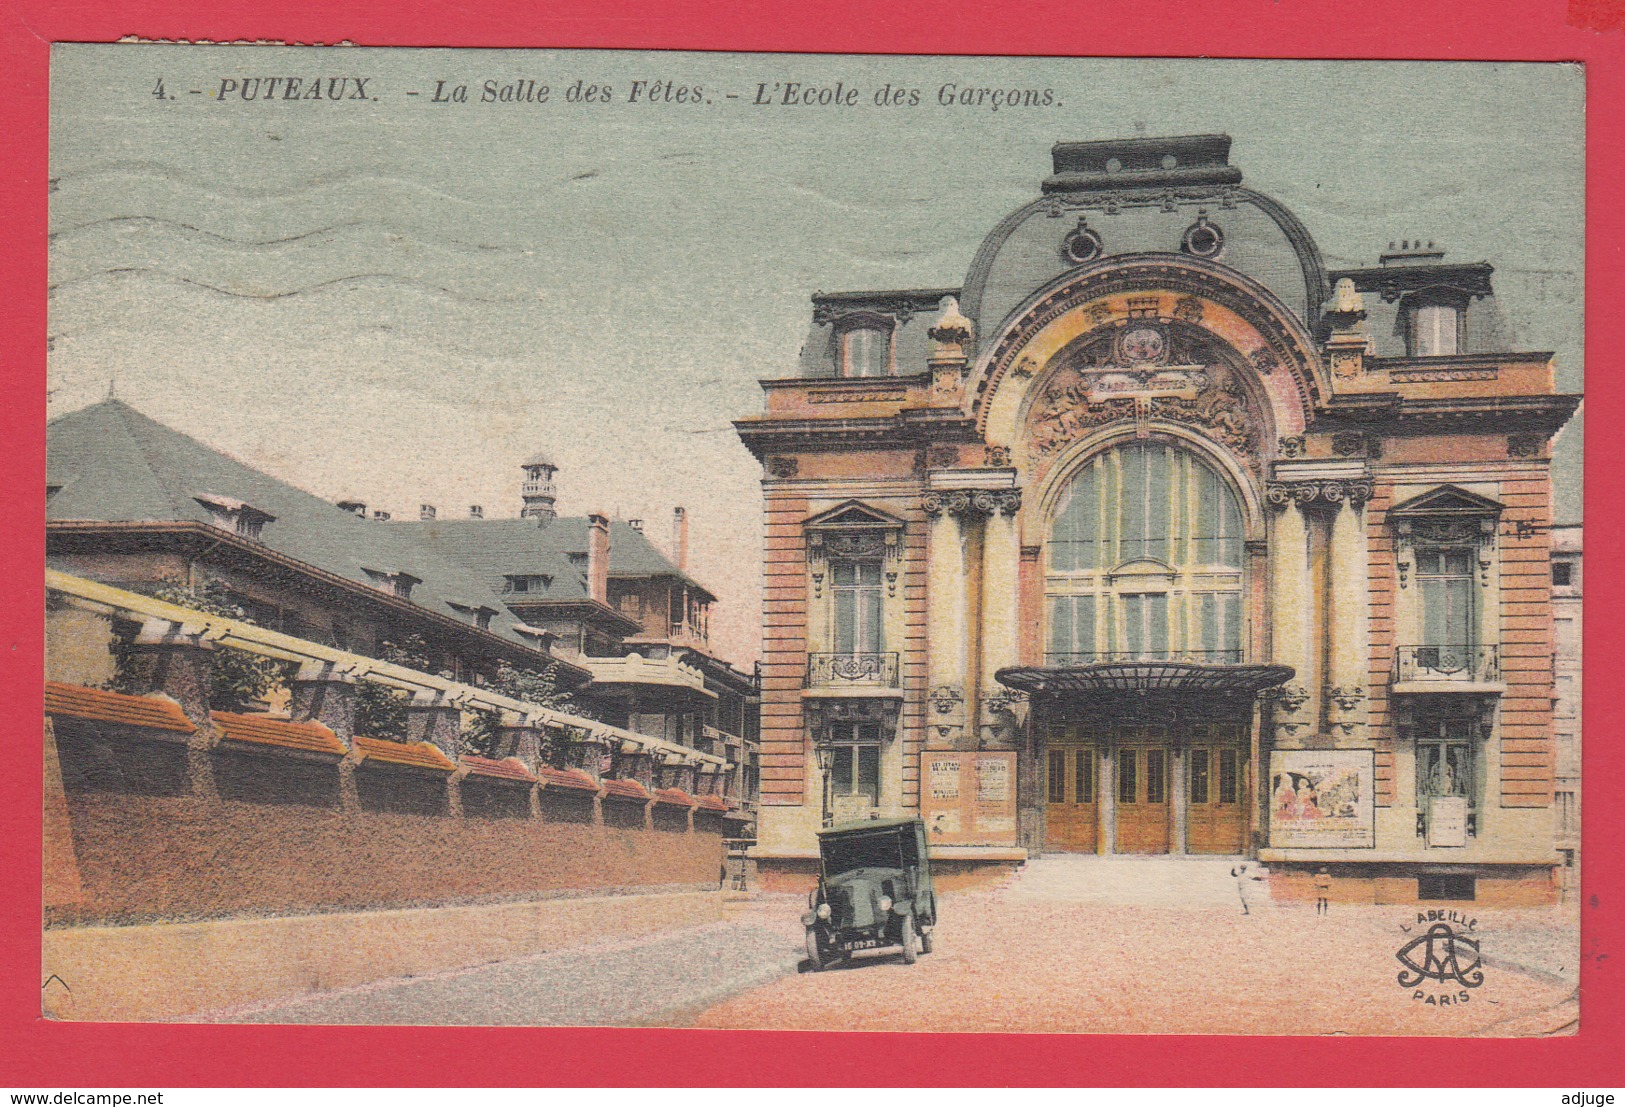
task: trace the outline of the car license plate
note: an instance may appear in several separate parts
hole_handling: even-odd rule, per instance
[[[857,939],[845,941],[840,944],[843,951],[851,951],[863,949],[876,948],[881,944],[878,938],[868,938],[864,939]]]

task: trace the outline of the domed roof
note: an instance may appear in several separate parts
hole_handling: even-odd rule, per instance
[[[1307,327],[1313,327],[1331,288],[1319,250],[1300,221],[1277,201],[1241,186],[1241,170],[1229,164],[1229,135],[1200,135],[1059,143],[1052,150],[1054,173],[1042,182],[1042,195],[1009,215],[987,236],[970,266],[959,302],[981,341],[991,341],[1007,318],[1034,292],[1079,265],[1131,254],[1172,254],[1204,258],[1240,272],[1270,289]]]
[[[551,457],[544,452],[538,451],[522,464],[522,468],[537,467],[545,467],[557,469],[558,467]]]

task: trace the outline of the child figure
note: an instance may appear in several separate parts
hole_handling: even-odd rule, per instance
[[[1326,867],[1322,866],[1320,870],[1314,875],[1314,884],[1316,891],[1316,907],[1317,915],[1324,915],[1329,913],[1329,892],[1331,885],[1331,878]]]

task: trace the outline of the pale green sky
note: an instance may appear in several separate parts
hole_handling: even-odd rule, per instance
[[[723,650],[742,662],[756,655],[760,526],[759,472],[728,424],[761,408],[757,378],[793,375],[814,290],[958,285],[982,237],[1008,212],[1036,195],[1054,141],[1224,131],[1249,186],[1278,198],[1305,222],[1332,266],[1370,264],[1391,238],[1432,237],[1457,261],[1490,260],[1517,348],[1557,350],[1561,388],[1581,388],[1583,75],[1578,67],[1525,64],[1079,60],[59,44],[52,65],[52,415],[101,399],[113,377],[120,395],[146,413],[305,488],[410,515],[425,501],[454,516],[479,502],[491,516],[517,513],[518,461],[542,448],[560,461],[561,511],[643,517],[663,540],[673,504],[691,509],[694,571],[724,597],[714,627]],[[1051,89],[1053,107],[998,110],[937,104],[940,86]],[[860,90],[853,107],[754,105],[759,82]],[[1560,440],[1560,514],[1579,517],[1578,427]],[[548,85],[547,103],[478,103],[485,81]],[[313,78],[364,76],[366,99],[304,100]],[[698,102],[626,102],[637,80],[704,89]],[[276,100],[215,99],[223,80],[279,77]],[[883,86],[918,88],[920,105],[876,108],[870,99]],[[563,95],[576,81],[613,87],[612,103],[570,103]],[[437,82],[468,85],[470,103],[432,104]]]

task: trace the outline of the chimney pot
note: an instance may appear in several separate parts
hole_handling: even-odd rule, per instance
[[[687,513],[685,507],[679,506],[674,509],[673,560],[677,569],[686,572],[687,568],[689,537]]]
[[[338,501],[336,506],[363,519],[367,517],[367,509],[365,503],[361,501],[352,499],[344,499]]]
[[[644,528],[644,522],[641,518],[627,519],[628,526],[635,531],[642,533]]]
[[[373,519],[376,521],[389,521],[391,518],[391,512],[384,510],[379,510],[375,509],[373,513]]]
[[[420,520],[425,521],[434,520],[436,517],[436,508],[430,504],[422,504],[420,507]]]
[[[481,505],[470,505],[469,510],[469,517],[473,519],[484,519],[483,508]]]
[[[589,598],[600,603],[608,604],[607,586],[610,550],[610,529],[608,517],[599,511],[588,515],[587,585]]]

